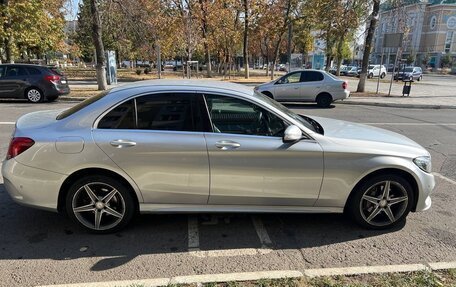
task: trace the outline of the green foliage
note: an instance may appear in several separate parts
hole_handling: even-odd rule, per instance
[[[137,75],[141,75],[142,71],[141,69],[137,69],[136,72]]]
[[[450,53],[448,53],[444,55],[441,59],[441,67],[443,68],[447,68],[451,67],[453,63],[453,59]]]

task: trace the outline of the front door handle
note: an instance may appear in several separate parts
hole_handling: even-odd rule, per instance
[[[222,150],[230,150],[239,148],[241,146],[239,143],[232,141],[227,140],[223,140],[221,141],[217,141],[215,145],[218,148]]]
[[[119,140],[114,140],[110,142],[111,145],[117,148],[124,148],[129,147],[136,146],[136,142],[129,140],[117,139]]]

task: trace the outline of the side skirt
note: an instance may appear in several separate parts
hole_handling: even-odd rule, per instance
[[[227,213],[289,213],[343,213],[343,208],[337,207],[314,207],[292,206],[265,206],[243,205],[199,205],[177,204],[156,204],[140,203],[140,213],[216,213],[220,212]]]

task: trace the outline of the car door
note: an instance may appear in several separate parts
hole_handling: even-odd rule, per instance
[[[2,87],[2,97],[23,98],[25,89],[28,87],[27,80],[28,74],[25,68],[20,66],[12,65],[8,65],[6,68],[5,75],[2,79],[0,83]]]
[[[290,101],[295,100],[299,101],[301,97],[301,85],[300,80],[301,76],[301,72],[293,72],[284,76],[280,79],[274,84],[274,89],[273,93],[274,99],[283,101],[288,100]]]
[[[136,182],[146,203],[167,204],[207,204],[209,193],[209,167],[208,156],[204,134],[205,128],[202,115],[208,116],[201,113],[197,95],[192,93],[165,93],[140,96],[122,103],[107,113],[99,122],[93,133],[94,140],[101,149],[122,169]]]
[[[319,144],[312,139],[305,139],[292,144],[283,142],[282,137],[285,129],[289,124],[279,116],[256,104],[236,97],[206,94],[205,96],[213,130],[205,134],[208,148],[211,174],[209,204],[222,204],[304,206],[312,206],[318,197],[323,175],[323,153]]]
[[[303,100],[308,101],[314,101],[317,95],[319,94],[323,87],[324,83],[323,84],[324,78],[324,77],[322,73],[317,71],[303,71],[301,75],[301,95]]]

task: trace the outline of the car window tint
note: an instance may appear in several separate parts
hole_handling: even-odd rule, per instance
[[[179,94],[168,94],[162,94],[143,96],[136,98],[137,110],[137,116],[138,120],[137,125],[138,129],[158,130],[181,131],[204,131],[202,119],[200,110],[196,104],[196,95],[187,93]]]
[[[284,77],[281,81],[282,84],[285,84],[298,83],[300,80],[301,73],[293,73]]]
[[[213,131],[219,133],[244,134],[248,135],[271,136],[282,137],[287,126],[283,120],[274,114],[252,103],[239,99],[228,97],[213,95],[206,95],[207,104],[213,127]]]
[[[39,69],[31,67],[27,67],[27,70],[30,75],[40,75],[41,73]]]
[[[6,76],[11,77],[21,76],[28,75],[28,74],[25,68],[21,67],[13,66],[12,67],[8,67]]]
[[[323,74],[319,72],[315,71],[304,71],[306,72],[302,72],[301,82],[309,82],[322,81],[324,78]]]
[[[103,129],[134,129],[136,125],[135,120],[136,116],[135,115],[134,100],[130,100],[119,105],[113,109],[101,119],[98,125],[98,128]]]
[[[6,68],[5,66],[0,66],[0,78],[3,77],[4,77]]]

